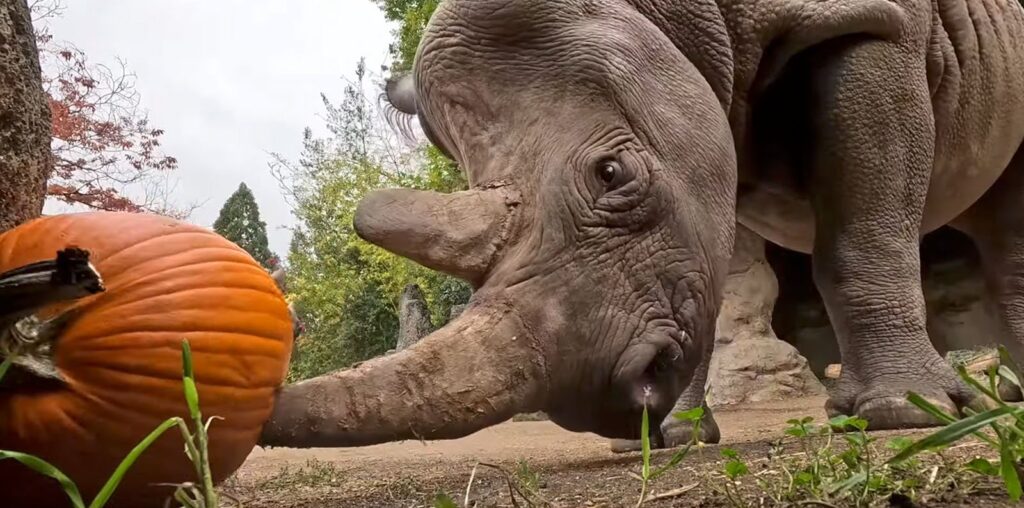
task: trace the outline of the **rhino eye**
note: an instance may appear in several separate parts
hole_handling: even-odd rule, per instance
[[[599,164],[597,168],[597,173],[599,177],[606,185],[610,186],[620,180],[623,172],[621,167],[618,162],[612,161],[606,161]]]

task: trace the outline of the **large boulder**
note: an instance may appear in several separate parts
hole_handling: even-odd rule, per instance
[[[824,387],[811,371],[805,358],[791,345],[779,339],[772,329],[773,310],[779,289],[775,274],[765,257],[765,241],[749,230],[738,224],[735,248],[717,325],[715,348],[710,367],[709,378],[710,391],[708,403],[712,406],[717,406],[824,394]]]

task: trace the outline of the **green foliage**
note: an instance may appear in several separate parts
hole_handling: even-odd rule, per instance
[[[974,436],[1000,454],[998,468],[985,458],[976,458],[968,464],[968,469],[983,475],[1000,477],[1010,498],[1014,501],[1020,500],[1024,494],[1021,483],[1022,465],[1024,461],[1024,408],[1013,406],[1003,401],[997,388],[1001,380],[1020,389],[1020,371],[1004,347],[999,347],[1000,365],[988,368],[986,385],[969,374],[963,364],[955,367],[963,381],[974,389],[980,398],[990,401],[992,409],[979,413],[967,409],[968,414],[964,419],[948,414],[916,393],[910,393],[907,400],[947,424],[943,428],[909,445],[891,459],[888,463],[899,464],[927,450],[940,449],[970,436]],[[991,435],[984,433],[986,429],[991,430]]]
[[[785,434],[795,439],[801,450],[800,454],[782,456],[782,442],[778,443],[769,456],[769,471],[775,474],[760,477],[755,484],[776,505],[815,504],[826,506],[877,506],[880,502],[900,497],[919,500],[931,493],[940,493],[961,482],[965,469],[959,465],[947,463],[941,454],[935,454],[941,460],[935,465],[912,461],[897,465],[878,461],[878,438],[867,434],[867,421],[859,417],[838,416],[821,425],[814,424],[811,417],[789,420]],[[746,506],[737,489],[739,477],[749,474],[749,469],[736,452],[728,453],[723,473],[728,481],[723,492],[732,506]],[[897,436],[886,443],[887,448],[898,453],[910,445],[910,439]]]
[[[383,11],[387,20],[398,23],[398,27],[394,33],[395,41],[389,46],[394,62],[391,67],[393,72],[400,72],[410,70],[424,30],[431,16],[439,4],[441,0],[373,0]]]
[[[274,476],[262,482],[262,488],[272,491],[278,491],[300,487],[312,487],[339,486],[342,478],[342,471],[332,462],[312,458],[306,460],[304,465],[296,467],[286,463]]]
[[[190,349],[187,340],[183,340],[183,384],[185,398],[196,428],[195,432],[191,430],[180,417],[169,417],[134,447],[119,464],[88,507],[101,508],[107,504],[125,476],[140,456],[160,437],[168,430],[177,426],[181,432],[186,444],[186,454],[196,467],[197,477],[203,485],[201,489],[190,483],[177,486],[172,498],[186,508],[218,508],[218,497],[213,485],[207,450],[207,429],[210,422],[203,426],[198,394],[194,380]],[[13,459],[40,474],[51,478],[59,483],[73,508],[86,508],[76,484],[53,465],[37,457],[14,451],[0,450],[0,460]],[[8,356],[0,365],[0,380],[13,363],[14,358]]]
[[[393,61],[390,70],[393,75],[411,71],[420,41],[427,24],[441,0],[373,0],[383,11],[386,19],[398,25],[393,35],[395,39],[390,46],[390,51]],[[434,146],[426,142],[422,149],[424,153],[423,178],[423,187],[444,192],[466,189],[466,179],[455,163],[448,159]]]
[[[517,462],[516,477],[521,487],[528,492],[536,493],[543,485],[543,483],[538,472],[534,471],[526,460],[521,459]]]
[[[253,194],[244,182],[239,187],[228,199],[223,206],[213,228],[215,232],[238,245],[247,252],[258,262],[264,266],[270,268],[273,261],[274,256],[269,249],[265,223],[260,218],[259,210]]]
[[[938,464],[909,459],[897,463],[894,459],[887,462],[878,461],[878,438],[867,434],[868,421],[858,417],[838,416],[821,425],[815,424],[812,417],[789,420],[785,434],[799,446],[801,453],[785,454],[786,440],[777,441],[756,474],[737,450],[726,447],[719,449],[723,460],[720,470],[707,472],[701,483],[673,490],[648,499],[649,483],[678,465],[698,441],[704,409],[698,408],[673,414],[673,418],[691,423],[694,430],[692,441],[675,453],[670,461],[656,470],[651,466],[650,425],[645,407],[641,422],[641,494],[637,507],[648,501],[685,492],[702,484],[719,493],[727,504],[738,508],[756,505],[787,506],[802,505],[867,507],[902,498],[912,501],[922,501],[931,496],[944,495],[953,489],[969,493],[974,487],[973,480],[985,475],[999,476],[1006,469],[980,457],[966,464],[948,461],[937,451]],[[935,443],[916,445],[908,438],[897,437],[887,441],[887,448],[901,458],[927,449],[938,450],[942,446]]]
[[[449,192],[466,188],[460,172],[432,147],[422,146],[412,150],[400,146],[375,101],[378,83],[370,84],[364,64],[360,62],[353,79],[345,88],[338,104],[323,96],[327,136],[318,138],[307,128],[303,138],[304,150],[297,164],[277,156],[273,168],[293,206],[299,226],[295,229],[288,257],[289,297],[294,299],[296,312],[307,330],[297,343],[289,375],[293,381],[308,378],[383,354],[396,345],[398,329],[397,305],[402,289],[411,282],[421,286],[436,327],[446,323],[452,306],[466,303],[470,292],[467,284],[394,255],[359,238],[352,225],[357,205],[367,193],[381,188],[402,187]]]
[[[433,504],[434,508],[458,508],[458,506],[451,498],[451,497],[444,493],[438,493],[433,500]]]

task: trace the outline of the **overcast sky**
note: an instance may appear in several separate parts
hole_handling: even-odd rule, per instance
[[[366,57],[369,70],[376,70],[386,62],[390,30],[377,6],[366,0],[68,0],[62,17],[49,21],[54,39],[70,41],[86,52],[91,62],[112,64],[120,56],[137,76],[137,87],[152,126],[166,130],[162,140],[166,153],[180,160],[176,175],[182,202],[206,201],[191,220],[211,227],[222,204],[243,180],[252,188],[268,226],[271,249],[285,257],[291,234],[284,228],[294,223],[289,208],[269,172],[267,152],[280,152],[294,161],[300,152],[303,127],[321,128],[321,91],[333,99],[341,96],[344,76],[351,76],[359,57]]]

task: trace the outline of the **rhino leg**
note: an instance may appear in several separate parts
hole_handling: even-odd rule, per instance
[[[839,342],[843,365],[841,376],[826,405],[830,415],[857,415],[867,420],[871,429],[929,427],[940,423],[907,401],[907,391],[915,391],[942,409],[954,413],[969,400],[970,392],[929,341],[920,275],[919,236],[934,157],[934,124],[924,61],[902,46],[886,41],[848,40],[812,57],[808,94],[809,132],[815,150],[807,162],[815,217],[813,272]]]
[[[1024,147],[1022,145],[1000,178],[986,194],[952,225],[972,237],[979,251],[990,297],[995,304],[1003,329],[1001,336],[1003,343],[1019,365],[1024,365],[1024,209],[1021,205],[1021,198],[1024,194]],[[1017,387],[1004,385],[1000,387],[1001,396],[1010,401],[1019,401],[1023,396]]]

